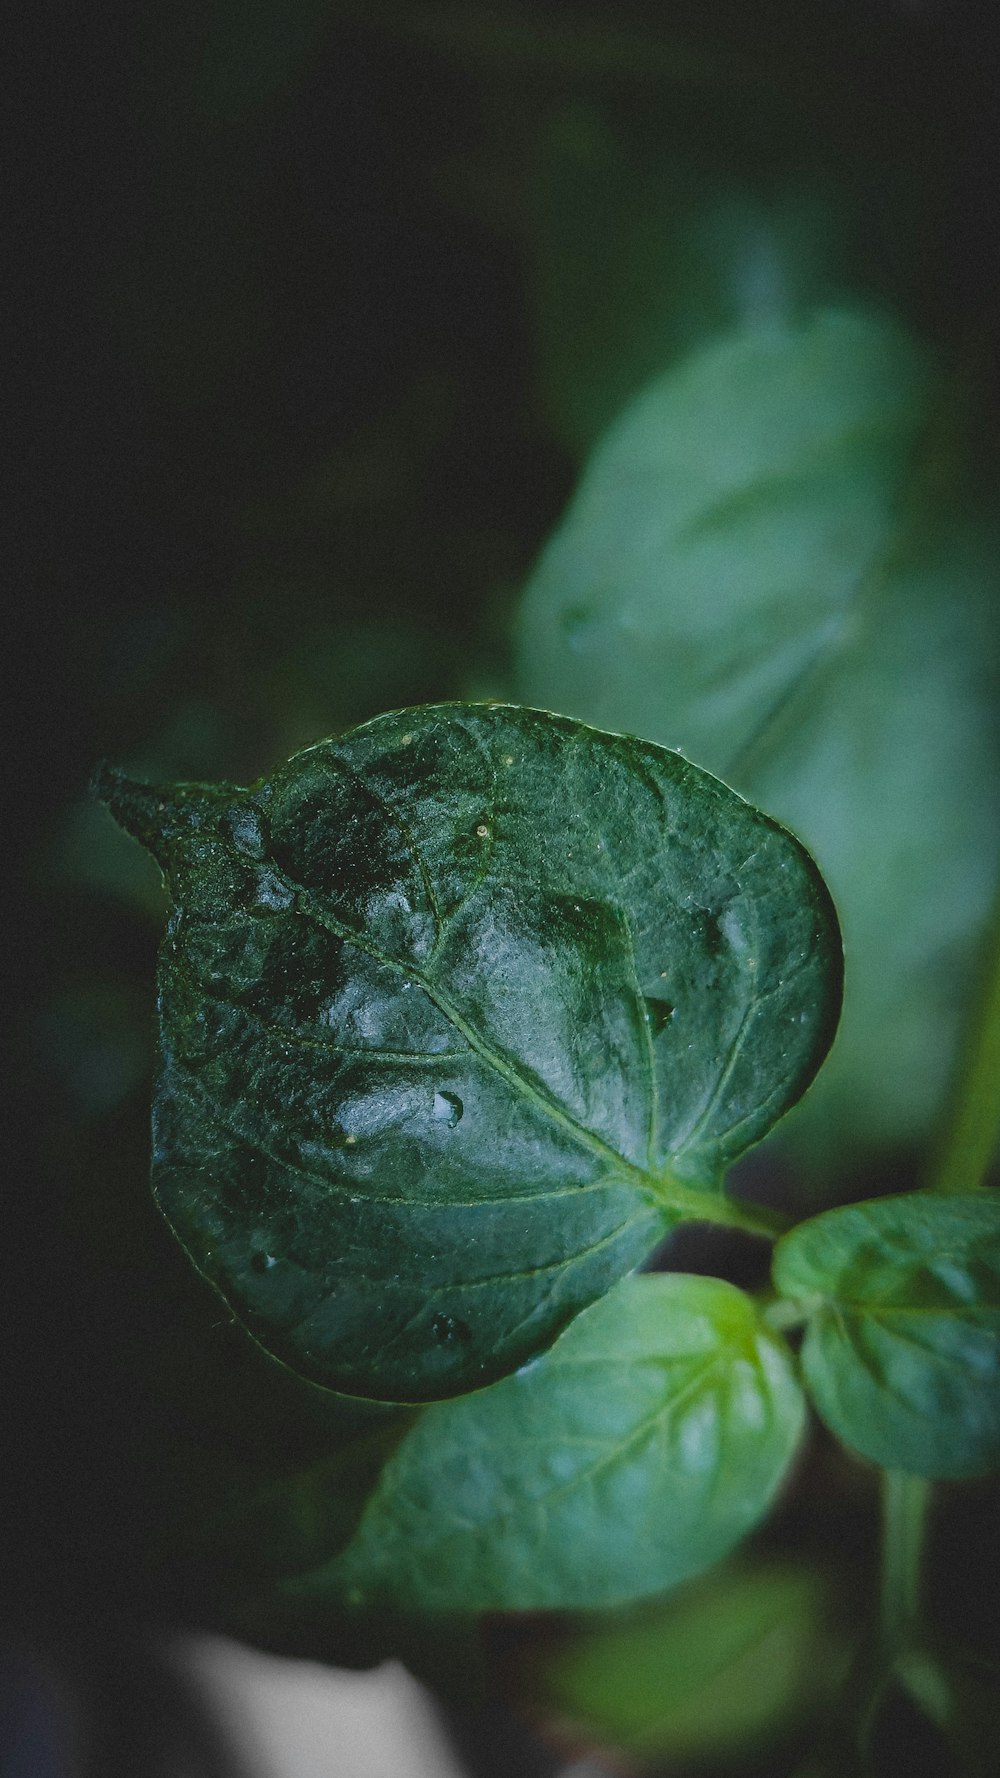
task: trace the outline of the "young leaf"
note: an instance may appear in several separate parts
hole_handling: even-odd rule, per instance
[[[864,314],[837,309],[790,328],[723,336],[647,386],[600,442],[569,510],[528,584],[520,619],[517,691],[525,700],[678,747],[789,824],[813,850],[836,898],[852,959],[843,1023],[829,1066],[794,1125],[818,1166],[827,1170],[849,1150],[912,1140],[926,1132],[948,1070],[941,1065],[964,1009],[977,936],[988,911],[1000,857],[997,541],[941,507],[941,445],[928,436],[942,399],[928,357],[900,327]]]
[[[778,1290],[811,1309],[801,1358],[806,1382],[822,1419],[840,1439],[878,1464],[928,1477],[970,1477],[1000,1466],[1000,1198],[986,1191],[968,1195],[908,1194],[835,1209],[800,1225],[777,1245],[773,1274]]]
[[[801,1094],[829,1044],[839,1003],[841,961],[835,916],[821,880],[797,841],[713,779],[666,750],[516,707],[453,705],[392,714],[302,753],[251,789],[189,785],[159,790],[107,776],[102,789],[118,819],[159,856],[174,905],[158,972],[163,1063],[155,1101],[153,1186],[163,1212],[190,1255],[264,1346],[301,1372],[342,1392],[393,1400],[424,1400],[476,1387],[512,1369],[550,1342],[567,1320],[636,1266],[682,1215],[740,1222],[741,1210],[719,1197],[720,1172]]]
[[[488,1390],[426,1409],[387,1464],[351,1544],[336,1560],[293,1584],[297,1597],[333,1594],[353,1603],[454,1612],[593,1607],[623,1602],[665,1589],[710,1566],[760,1522],[789,1468],[804,1422],[804,1404],[786,1346],[764,1327],[747,1295],[719,1279],[653,1273],[628,1280],[577,1318],[548,1353]]]

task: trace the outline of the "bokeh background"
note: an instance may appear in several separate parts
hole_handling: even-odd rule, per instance
[[[890,870],[870,805],[859,856],[888,931],[915,930],[906,893],[931,853],[952,861],[947,916],[920,903],[916,996],[896,1002],[891,1036],[867,1013],[867,1079],[909,1046],[928,1083],[859,1137],[842,1103],[753,1165],[751,1187],[801,1207],[919,1179],[976,973],[997,858],[996,458],[1000,152],[992,37],[978,8],[923,0],[847,0],[831,5],[561,1],[558,6],[251,0],[91,9],[35,8],[14,34],[12,429],[8,816],[13,1049],[4,1247],[10,1446],[4,1626],[12,1650],[71,1686],[101,1778],[140,1766],[146,1650],[166,1629],[234,1629],[255,1643],[361,1665],[382,1653],[386,1636],[350,1646],[337,1624],[290,1626],[234,1605],[342,1524],[313,1475],[336,1441],[321,1403],[290,1396],[207,1303],[156,1217],[146,1185],[160,889],[156,872],[87,795],[91,771],[104,756],[146,777],[252,780],[292,750],[389,708],[441,698],[516,696],[593,715],[574,673],[581,626],[564,626],[565,661],[536,642],[539,602],[578,612],[565,567],[536,568],[597,442],[639,390],[724,340],[793,335],[820,311],[875,316],[927,369],[931,475],[890,506],[890,557],[908,499],[931,538],[909,711],[919,763],[902,785]],[[747,1708],[726,1736],[675,1716],[637,1755],[648,1697],[619,1707],[593,1674],[645,1670],[619,1624],[596,1653],[579,1625],[459,1627],[438,1641],[397,1626],[389,1640],[431,1677],[480,1771],[518,1714],[560,1746],[631,1746],[642,1770],[798,1770],[800,1724],[827,1707],[805,1668],[844,1665],[871,1576],[873,1482],[822,1444],[752,1561],[692,1601],[708,1655]],[[937,1620],[970,1650],[969,1684],[986,1716],[1000,1627],[988,1555],[997,1493],[987,1486],[942,1492],[932,1579]],[[614,726],[657,729],[645,705],[630,716],[627,657],[610,647]],[[760,1725],[761,1670],[737,1658],[776,1622],[775,1690]],[[669,1614],[652,1626],[651,1673],[695,1645]],[[754,1281],[747,1254],[713,1248],[679,1258]],[[635,509],[617,512],[624,590]],[[876,702],[905,697],[906,679],[881,684]],[[955,919],[954,880],[973,885]]]

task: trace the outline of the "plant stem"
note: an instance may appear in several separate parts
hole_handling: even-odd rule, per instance
[[[778,1332],[786,1332],[799,1328],[809,1319],[810,1305],[799,1301],[779,1297],[766,1300],[762,1308],[763,1319],[772,1330]]]
[[[783,1213],[765,1206],[725,1196],[718,1192],[689,1187],[666,1174],[656,1181],[656,1195],[661,1203],[682,1213],[685,1220],[701,1222],[738,1229],[774,1241],[789,1229],[790,1221]]]
[[[940,1136],[932,1156],[927,1183],[929,1189],[946,1192],[974,1190],[982,1185],[1000,1139],[1000,896],[998,892],[982,957],[981,988],[974,1001],[949,1100],[942,1119]]]
[[[886,1656],[891,1660],[906,1649],[914,1638],[920,1610],[922,1563],[931,1483],[924,1478],[893,1470],[883,1470],[882,1475],[882,1508],[881,1639]]]

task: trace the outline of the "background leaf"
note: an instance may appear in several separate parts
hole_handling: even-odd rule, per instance
[[[843,219],[826,183],[741,169],[741,179],[692,163],[679,143],[653,153],[625,118],[579,101],[555,111],[540,133],[530,235],[533,303],[543,390],[556,432],[576,454],[591,447],[635,392],[682,353],[731,328],[774,332],[834,293],[843,252]]]
[[[773,1264],[776,1287],[812,1309],[801,1356],[804,1376],[821,1417],[836,1435],[877,1464],[929,1477],[972,1477],[1000,1466],[1000,1199],[985,1192],[968,1196],[908,1194],[832,1210],[799,1226],[779,1243]]]
[[[75,821],[92,763],[107,754],[142,780],[251,783],[277,759],[385,709],[512,688],[503,676],[513,600],[571,492],[577,451],[635,386],[672,356],[746,314],[725,300],[734,283],[713,218],[714,192],[746,193],[752,217],[783,224],[782,192],[829,193],[837,262],[821,259],[825,236],[775,229],[793,301],[827,297],[844,288],[880,295],[952,365],[977,364],[976,342],[995,337],[1000,140],[987,23],[932,4],[659,8],[565,0],[553,20],[515,0],[463,7],[336,4],[310,49],[314,0],[278,13],[273,0],[181,7],[25,8],[19,222],[6,244],[23,403],[10,416],[23,489],[21,634],[5,844],[13,1044],[8,1145],[17,1158],[4,1236],[9,1382],[4,1619],[67,1673],[74,1694],[104,1647],[109,1707],[125,1699],[121,1665],[145,1627],[208,1623],[198,1555],[177,1576],[178,1523],[205,1525],[223,1477],[234,1498],[322,1459],[346,1435],[326,1419],[345,1404],[268,1362],[186,1258],[146,1190],[150,1086],[92,1095],[88,1084],[153,1060],[155,937],[164,920],[157,873],[109,820]],[[933,1598],[960,1639],[977,1613],[984,1651],[1000,1650],[1000,1577],[989,1566],[999,1496],[988,1482],[940,1491]],[[833,1548],[868,1611],[871,1489],[839,1446],[819,1441],[804,1498],[768,1532],[790,1557]],[[249,1519],[237,1588],[295,1539],[266,1515]],[[357,1620],[328,1611],[299,1653],[359,1661]],[[974,473],[995,488],[996,380],[974,377],[983,410]],[[776,1190],[779,1158],[758,1152],[749,1177]],[[712,1263],[720,1250],[696,1227],[678,1236]],[[242,1632],[277,1647],[273,1613]],[[886,881],[904,926],[913,886]],[[662,271],[680,300],[670,314],[653,287]],[[736,1255],[741,1283],[764,1252]],[[453,1697],[460,1663],[437,1663]],[[129,1775],[158,1763],[122,1753]]]
[[[550,1352],[490,1389],[427,1409],[384,1469],[355,1537],[340,1559],[294,1585],[300,1596],[328,1590],[350,1602],[440,1611],[567,1609],[606,1605],[658,1592],[706,1568],[736,1544],[765,1514],[790,1464],[802,1430],[803,1402],[785,1343],[766,1330],[746,1294],[719,1280],[678,1274],[630,1278],[574,1321]]]
[[[793,328],[730,335],[692,355],[638,396],[598,446],[568,513],[528,584],[521,613],[516,684],[519,695],[607,726],[628,729],[680,748],[789,824],[813,849],[841,911],[850,963],[843,1025],[828,1068],[794,1125],[817,1164],[828,1170],[865,1148],[921,1137],[937,1104],[1000,854],[1000,822],[994,790],[1000,758],[997,711],[996,546],[972,522],[941,511],[942,439],[927,436],[938,396],[928,359],[901,327],[866,314],[833,309]]]
[[[846,1651],[833,1634],[827,1586],[817,1570],[781,1562],[725,1565],[665,1602],[625,1616],[572,1626],[548,1652],[543,1643],[533,1684],[550,1720],[587,1738],[649,1758],[743,1758],[798,1726],[843,1681]]]
[[[175,905],[160,963],[162,1066],[154,1118],[154,1190],[172,1228],[262,1343],[305,1374],[348,1393],[409,1401],[471,1388],[515,1367],[640,1260],[683,1214],[727,1220],[716,1199],[721,1173],[801,1093],[827,1047],[839,1005],[840,959],[835,917],[812,863],[791,837],[675,754],[514,707],[447,706],[402,712],[305,751],[251,790],[187,785],[160,791],[109,777],[104,792],[119,820],[160,856]]]

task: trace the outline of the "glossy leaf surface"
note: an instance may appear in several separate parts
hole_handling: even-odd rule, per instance
[[[880,1465],[929,1477],[972,1477],[1000,1466],[1000,1199],[986,1191],[967,1195],[908,1194],[836,1209],[800,1225],[779,1243],[773,1264],[776,1287],[811,1310],[802,1355],[804,1377],[822,1419],[843,1441]]]
[[[712,778],[665,750],[515,707],[439,706],[386,717],[300,754],[254,788],[184,786],[160,791],[110,778],[103,789],[116,815],[161,858],[174,908],[160,962],[162,1071],[156,1095],[153,1183],[160,1206],[190,1254],[263,1344],[303,1373],[344,1392],[407,1401],[469,1390],[515,1367],[547,1344],[568,1319],[637,1265],[680,1216],[715,1213],[721,1172],[802,1092],[829,1043],[839,1003],[840,941],[826,889],[798,843]]]
[[[765,1514],[791,1462],[802,1428],[805,1407],[786,1346],[759,1321],[751,1299],[728,1283],[704,1277],[652,1274],[629,1279],[575,1320],[548,1353],[488,1390],[428,1408],[388,1462],[353,1540],[341,1557],[295,1585],[298,1595],[330,1593],[349,1602],[452,1612],[605,1606],[660,1591],[706,1568],[736,1544]]]
[[[968,998],[974,945],[989,906],[1000,858],[997,541],[943,497],[942,391],[929,358],[901,327],[847,308],[818,314],[806,324],[730,334],[692,354],[645,388],[598,444],[569,510],[528,583],[521,614],[516,689],[527,700],[676,746],[786,822],[812,849],[838,903],[851,962],[842,1027],[828,1067],[795,1124],[818,1166],[831,1171],[849,1150],[913,1140],[926,1131],[948,1069],[942,1065]]]

